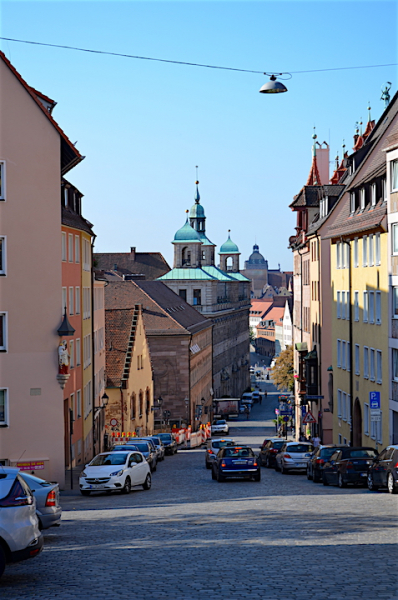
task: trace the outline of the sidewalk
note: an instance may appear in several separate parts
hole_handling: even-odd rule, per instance
[[[79,491],[79,478],[80,474],[83,470],[83,465],[81,465],[72,469],[73,487],[72,491],[71,484],[71,473],[70,469],[65,470],[65,487],[61,491],[61,495],[69,492],[75,493]],[[70,494],[65,494],[68,495]]]

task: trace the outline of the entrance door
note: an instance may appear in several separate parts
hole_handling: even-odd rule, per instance
[[[355,400],[353,414],[353,446],[362,446],[362,412],[360,403],[358,397]]]

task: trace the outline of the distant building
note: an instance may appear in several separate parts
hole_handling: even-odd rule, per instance
[[[241,273],[251,281],[251,297],[258,299],[264,297],[272,297],[276,295],[291,295],[293,272],[282,272],[279,267],[276,269],[268,269],[268,263],[259,251],[259,247],[256,243],[253,247],[253,251],[248,260],[244,262],[245,266]]]
[[[154,280],[168,272],[170,268],[167,262],[160,252],[137,252],[135,247],[131,247],[130,252],[124,253],[119,252],[115,253],[94,253],[94,264],[97,269],[105,271],[113,271],[126,279],[138,280],[142,279],[149,280]]]

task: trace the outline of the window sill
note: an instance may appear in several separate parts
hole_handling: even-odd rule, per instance
[[[6,423],[0,423],[0,428],[6,428],[10,426]]]

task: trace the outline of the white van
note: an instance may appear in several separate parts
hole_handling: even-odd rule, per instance
[[[254,404],[253,403],[252,392],[245,392],[247,393],[243,393],[241,397],[241,404],[250,405]]]

